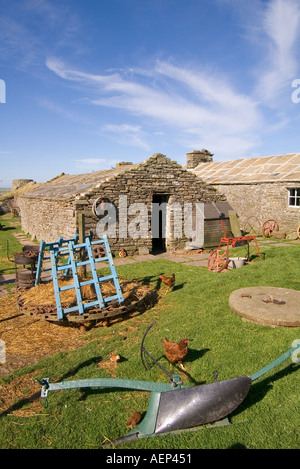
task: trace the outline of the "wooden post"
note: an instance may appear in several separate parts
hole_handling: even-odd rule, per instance
[[[85,215],[81,213],[80,213],[78,217],[79,229],[79,244],[81,244],[85,242]],[[80,278],[86,278],[86,266],[80,266],[78,270],[78,274]],[[82,261],[86,260],[86,250],[82,247],[80,254],[80,260]]]
[[[85,215],[81,213],[80,212],[78,216],[79,230],[79,242],[80,244],[84,243],[85,239]]]

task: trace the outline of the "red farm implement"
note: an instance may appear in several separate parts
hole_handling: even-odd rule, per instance
[[[247,236],[227,237],[226,231],[224,225],[222,218],[221,222],[224,233],[224,237],[221,237],[218,247],[210,253],[208,260],[208,269],[212,271],[219,272],[227,268],[230,256],[230,252],[232,248],[245,245],[247,246],[247,261],[250,257],[250,244],[253,240],[254,242],[261,261],[262,259],[257,242],[255,235]]]

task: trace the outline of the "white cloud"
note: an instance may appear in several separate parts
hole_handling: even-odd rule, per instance
[[[292,0],[273,0],[268,5],[263,14],[260,33],[264,39],[264,43],[267,47],[267,53],[265,62],[262,70],[260,70],[260,77],[258,80],[257,92],[262,100],[268,103],[279,98],[281,91],[290,89],[292,79],[296,76],[298,69],[297,47],[299,50],[300,26],[300,6],[299,2]]]
[[[75,111],[70,109],[66,109],[59,104],[49,99],[43,98],[42,98],[38,100],[38,105],[47,110],[54,112],[59,115],[69,120],[91,127],[95,127],[95,123],[91,120],[93,119],[87,117],[81,113],[80,115],[77,111]]]
[[[280,97],[287,93],[291,94],[291,83],[298,71],[297,46],[300,34],[300,4],[295,0],[271,0],[267,3],[260,0],[255,0],[252,10],[245,0],[241,11],[251,13],[251,26],[248,22],[246,41],[255,38],[259,45],[256,64],[252,65],[251,72],[253,91],[243,95],[230,81],[231,71],[222,74],[212,69],[208,73],[202,63],[195,66],[184,66],[162,60],[147,68],[111,69],[102,74],[92,74],[67,65],[56,57],[48,58],[46,64],[48,68],[61,78],[80,86],[85,94],[85,103],[117,110],[115,124],[108,123],[101,126],[100,132],[121,144],[139,147],[146,150],[160,138],[162,143],[173,138],[172,143],[190,149],[206,147],[222,158],[245,156],[258,147],[265,136],[288,124],[288,116],[281,104]],[[279,113],[267,113],[279,102]],[[120,115],[126,115],[126,124],[120,122]],[[263,64],[258,58],[264,53]],[[243,16],[243,20],[246,25],[248,20]],[[254,9],[258,11],[257,16],[254,15]],[[238,6],[235,0],[231,5]]]
[[[189,102],[186,102],[186,109],[185,122],[188,122],[191,130],[201,126],[211,126],[216,125],[219,129],[229,133],[233,132],[238,133],[252,129],[256,126],[259,115],[256,102],[250,97],[241,94],[235,91],[226,81],[226,79],[218,74],[207,74],[186,68],[180,68],[165,62],[159,62],[156,68],[157,71],[170,79],[181,83],[184,89],[193,93]]]
[[[73,13],[75,9],[63,2],[53,2],[46,0],[18,0],[17,9],[14,2],[5,2],[5,7],[2,8],[0,19],[0,57],[3,62],[11,62],[15,68],[21,69],[33,74],[36,72],[35,67],[44,62],[45,52],[53,47],[56,50],[62,47],[69,47],[69,50],[82,53],[83,49],[82,42],[79,38],[79,33],[83,31],[83,20]]]
[[[190,141],[197,139],[203,141],[206,136],[213,133],[218,142],[231,139],[235,136],[244,140],[243,148],[247,151],[253,146],[251,135],[258,129],[261,119],[257,104],[254,100],[237,92],[219,76],[207,75],[198,71],[176,66],[166,62],[158,62],[153,69],[143,72],[131,70],[132,74],[131,79],[127,77],[123,78],[119,72],[108,75],[97,75],[84,72],[65,65],[62,61],[55,58],[49,58],[46,63],[47,67],[63,79],[83,84],[87,93],[91,89],[99,94],[98,98],[89,99],[90,103],[97,106],[114,108],[126,111],[133,117],[144,118],[153,125],[167,127],[175,132],[177,141],[184,138]],[[141,124],[137,126],[128,124],[114,125],[108,124],[101,129],[118,135],[119,141],[148,149],[144,139],[145,135]]]
[[[102,126],[100,130],[101,133],[114,139],[119,143],[125,145],[137,147],[141,148],[149,152],[150,147],[145,138],[145,134],[139,125],[121,124],[120,125],[114,124],[107,124]]]
[[[114,166],[116,165],[117,161],[115,160],[110,160],[106,158],[83,158],[81,159],[76,159],[74,160],[76,168],[81,170],[92,171],[96,171],[105,169],[109,169]]]

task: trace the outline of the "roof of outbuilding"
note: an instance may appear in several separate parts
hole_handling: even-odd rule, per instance
[[[292,153],[288,154],[263,157],[245,158],[221,162],[199,163],[197,167],[189,170],[209,184],[231,184],[246,183],[250,184],[256,182],[300,182],[300,153]]]
[[[27,198],[41,198],[46,199],[48,198],[61,200],[74,198],[79,195],[88,192],[88,190],[99,186],[104,182],[122,173],[138,166],[137,164],[121,164],[121,165],[111,169],[82,174],[72,175],[68,175],[64,174],[53,179],[41,185],[24,196]]]
[[[155,153],[150,157],[143,161],[135,164],[122,162],[117,164],[115,168],[88,173],[75,175],[67,175],[63,174],[47,182],[42,184],[37,188],[25,194],[23,197],[28,198],[32,198],[58,200],[70,200],[81,196],[85,196],[89,191],[99,187],[104,183],[120,175],[137,169],[143,171],[149,165],[153,167],[158,163],[163,163],[166,167],[166,172],[169,165],[184,169],[181,165],[160,153]]]

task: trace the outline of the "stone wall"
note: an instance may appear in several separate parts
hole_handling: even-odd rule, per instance
[[[295,232],[300,222],[300,209],[295,207],[288,207],[288,188],[299,187],[300,183],[292,183],[283,182],[279,183],[263,183],[241,184],[221,184],[213,186],[226,196],[228,202],[237,213],[239,217],[241,228],[248,229],[249,225],[256,229],[257,234],[261,234],[261,227],[264,222],[269,219],[275,219],[279,226],[279,231],[289,233]]]
[[[114,205],[116,209],[116,228],[115,237],[108,234],[111,248],[113,252],[118,252],[122,247],[130,254],[137,252],[141,249],[152,250],[151,224],[151,214],[153,194],[165,195],[168,200],[168,209],[175,203],[180,204],[183,213],[184,203],[209,202],[227,199],[214,188],[207,185],[193,174],[185,170],[182,166],[160,154],[155,154],[143,163],[130,170],[124,166],[124,171],[102,183],[85,193],[68,200],[34,198],[28,194],[18,199],[21,215],[22,229],[39,241],[54,242],[61,236],[65,239],[74,237],[74,233],[79,233],[79,226],[80,214],[84,215],[86,235],[92,230],[95,239],[99,238],[97,231],[97,226],[99,219],[93,208],[102,199]],[[145,210],[143,217],[139,217],[139,222],[147,227],[146,237],[138,235],[134,238],[128,235],[130,224],[135,222],[139,212],[130,213],[130,207],[137,203],[143,204]],[[184,245],[188,239],[184,235],[183,219],[181,220],[183,237],[179,238],[174,235],[174,225],[172,221],[173,210],[166,240],[166,249],[171,251]],[[122,202],[126,201],[126,211],[120,209],[119,204],[122,197]]]
[[[168,196],[168,208],[176,203],[181,204],[182,208],[184,203],[208,202],[222,200],[227,200],[224,196],[198,178],[193,174],[183,169],[180,165],[160,154],[155,154],[136,168],[121,174],[76,199],[75,204],[76,212],[85,214],[85,224],[86,234],[90,231],[96,232],[98,219],[92,212],[93,205],[102,198],[115,205],[117,214],[116,233],[116,238],[110,238],[111,251],[117,251],[122,247],[130,254],[134,253],[141,248],[152,249],[151,226],[151,211],[153,194],[164,194]],[[120,196],[127,196],[126,203],[128,209],[131,204],[141,203],[147,206],[146,221],[148,229],[147,237],[139,237],[135,239],[129,236],[125,237],[119,236],[126,222],[128,227],[137,215],[128,213],[125,219],[120,218],[119,204]],[[171,251],[184,245],[187,240],[185,236],[179,239],[174,238],[174,228],[171,215],[170,231],[166,241],[166,250]]]
[[[20,209],[22,229],[26,234],[30,234],[33,240],[35,237],[37,241],[43,240],[48,243],[57,241],[57,240],[61,235],[65,239],[73,238],[76,233],[75,212],[73,206],[73,201],[69,201],[21,197],[18,200],[18,205]]]
[[[11,190],[13,192],[23,186],[34,180],[31,179],[15,179],[12,181]]]
[[[0,200],[0,215],[11,212],[12,209],[14,204],[14,198],[13,196],[5,198],[4,196],[2,200]]]

